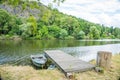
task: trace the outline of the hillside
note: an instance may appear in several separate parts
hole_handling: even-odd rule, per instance
[[[8,1],[4,2],[1,2],[0,7],[0,39],[14,39],[10,37],[17,36],[24,39],[94,39],[113,38],[120,38],[120,29],[118,28],[110,27],[106,27],[103,25],[92,23],[80,18],[77,18],[73,16],[61,13],[57,9],[53,9],[49,6],[50,7],[47,7],[40,3],[41,2],[38,3],[34,1],[29,1],[31,2],[26,1],[22,1],[18,3],[17,2],[13,4],[13,2]]]

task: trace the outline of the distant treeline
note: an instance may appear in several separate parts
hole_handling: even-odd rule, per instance
[[[34,1],[35,2],[26,2],[28,1],[18,2],[20,3],[14,1],[14,5],[12,1],[12,3],[10,3],[11,0],[10,0],[7,2],[1,1],[0,3],[6,5],[10,6],[12,4],[13,6],[13,11],[16,6],[21,6],[21,11],[27,11],[29,7],[32,10],[39,10],[39,14],[38,12],[34,13],[36,12],[30,14],[29,17],[21,17],[12,13],[11,13],[5,9],[0,9],[0,35],[2,39],[2,35],[3,36],[8,38],[14,36],[19,36],[24,39],[101,39],[105,38],[110,39],[108,38],[113,39],[117,38],[120,39],[120,28],[111,26],[112,27],[107,27],[103,25],[92,23],[80,18],[76,18],[76,17],[70,15],[64,14],[60,12],[56,9],[52,9],[50,5],[48,5],[48,7],[41,5]],[[36,16],[33,16],[37,14],[37,18]]]

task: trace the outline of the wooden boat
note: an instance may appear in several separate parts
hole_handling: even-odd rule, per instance
[[[47,61],[46,57],[42,54],[40,55],[32,55],[30,56],[32,61],[34,65],[38,67],[42,67]]]

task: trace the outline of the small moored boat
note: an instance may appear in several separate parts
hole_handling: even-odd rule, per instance
[[[47,61],[46,57],[42,54],[40,55],[32,55],[30,56],[32,61],[34,65],[38,67],[42,67]]]

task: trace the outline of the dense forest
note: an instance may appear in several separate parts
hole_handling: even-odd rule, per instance
[[[11,0],[3,1],[5,0],[0,0],[0,39],[12,39],[12,37],[17,36],[23,39],[116,39],[114,38],[120,39],[120,28],[111,26],[112,27],[108,27],[103,25],[93,23],[80,18],[76,18],[76,17],[70,15],[64,14],[60,12],[56,9],[51,7],[51,5],[45,6],[39,2],[33,1],[27,1],[15,0]],[[10,7],[12,9],[7,9]],[[61,0],[63,1],[65,0]]]

